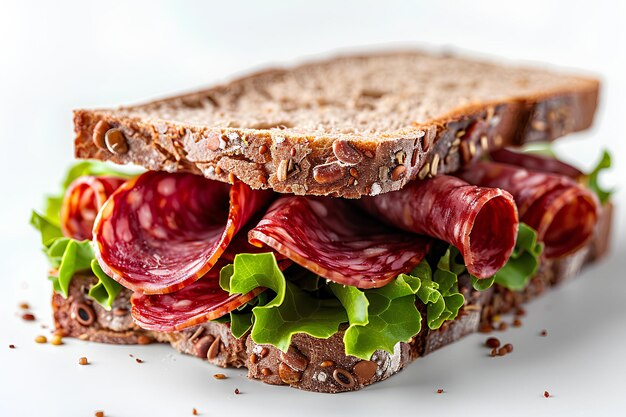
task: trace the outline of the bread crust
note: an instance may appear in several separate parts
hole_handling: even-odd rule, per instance
[[[482,100],[447,109],[436,116],[414,122],[399,129],[375,134],[323,132],[316,131],[306,132],[269,126],[265,128],[233,127],[218,127],[212,124],[184,123],[164,118],[148,117],[152,108],[165,103],[175,108],[197,106],[199,101],[219,92],[241,89],[241,85],[270,77],[278,77],[307,65],[290,70],[264,71],[211,89],[157,101],[138,106],[113,110],[78,110],[74,111],[75,141],[75,155],[79,158],[106,160],[121,164],[133,163],[149,169],[173,172],[190,172],[224,182],[232,182],[235,177],[256,189],[267,188],[283,193],[336,196],[354,198],[397,190],[413,179],[453,172],[476,159],[487,150],[539,141],[551,141],[569,133],[586,129],[592,124],[597,104],[599,85],[598,80],[577,78],[568,86],[500,100]],[[128,152],[114,153],[93,143],[94,131],[101,120],[110,128],[120,129],[127,141]],[[142,117],[132,112],[138,109],[143,110]],[[343,57],[330,62],[359,58]]]
[[[576,253],[560,259],[543,261],[536,275],[524,291],[519,292],[511,291],[496,285],[488,290],[479,292],[472,289],[468,275],[459,279],[460,289],[464,294],[466,302],[455,321],[446,322],[437,330],[429,330],[426,325],[409,343],[397,343],[393,353],[378,351],[367,361],[344,354],[343,330],[327,339],[318,339],[302,334],[294,335],[289,351],[284,353],[269,345],[257,345],[248,334],[239,339],[233,338],[228,324],[210,322],[179,332],[165,333],[142,330],[135,325],[130,316],[130,291],[124,290],[116,300],[111,311],[107,311],[86,297],[87,289],[96,281],[92,275],[76,275],[72,280],[68,299],[54,293],[52,301],[56,330],[67,336],[103,343],[124,344],[159,342],[169,343],[178,351],[199,357],[221,367],[247,367],[249,378],[275,385],[286,385],[304,390],[331,393],[357,390],[376,382],[389,378],[415,360],[478,330],[481,324],[491,323],[494,316],[509,312],[543,293],[549,288],[570,280],[579,273],[583,266],[604,256],[608,248],[613,207],[609,202],[603,208],[593,239]],[[81,324],[73,313],[80,302],[92,308],[96,318],[92,325]]]

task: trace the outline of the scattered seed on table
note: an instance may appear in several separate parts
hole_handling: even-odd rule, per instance
[[[57,334],[55,334],[51,339],[50,343],[55,346],[62,345],[64,344],[61,336]]]
[[[34,314],[30,313],[25,313],[21,316],[23,320],[28,321],[32,321],[36,320],[36,318]]]
[[[495,348],[499,347],[501,343],[499,339],[495,337],[488,337],[490,338],[486,339],[485,345],[490,348]]]

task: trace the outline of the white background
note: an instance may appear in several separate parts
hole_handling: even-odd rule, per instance
[[[523,327],[498,335],[515,344],[515,352],[504,358],[490,359],[481,345],[484,335],[474,335],[421,360],[388,381],[354,394],[325,396],[246,381],[243,372],[226,371],[230,378],[219,382],[210,377],[217,369],[194,358],[180,356],[165,346],[133,347],[103,346],[68,339],[65,346],[35,345],[33,337],[48,332],[39,326],[51,323],[45,261],[39,250],[37,236],[27,225],[30,208],[41,206],[44,193],[54,191],[73,155],[72,109],[132,103],[204,85],[269,63],[286,62],[345,48],[418,43],[430,48],[449,47],[530,62],[549,62],[565,68],[581,68],[603,78],[601,108],[592,131],[558,142],[558,152],[588,168],[606,146],[613,151],[616,168],[603,180],[624,189],[626,137],[626,3],[621,1],[481,1],[454,2],[362,1],[264,2],[58,1],[0,3],[0,416],[89,416],[101,408],[110,416],[189,416],[194,406],[204,415],[329,415],[504,415],[625,415],[626,287],[623,283],[626,263],[624,192],[617,193],[618,210],[612,255],[603,263],[588,269],[579,280],[531,304]],[[17,316],[17,304],[28,300],[40,320],[27,324]],[[93,365],[78,367],[78,357],[88,356]],[[141,366],[127,356],[130,352],[145,359]],[[544,327],[550,332],[547,338],[537,336]],[[543,399],[544,389],[554,397]],[[244,393],[233,395],[236,386]]]

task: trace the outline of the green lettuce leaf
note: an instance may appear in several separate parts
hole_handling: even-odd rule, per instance
[[[63,297],[68,298],[70,282],[74,274],[79,271],[89,270],[95,257],[92,245],[90,241],[78,241],[71,239],[69,239],[62,256],[58,271],[58,281]]]
[[[601,187],[598,182],[598,178],[600,173],[605,170],[611,167],[611,157],[610,153],[606,150],[604,150],[600,160],[595,167],[590,173],[586,175],[586,183],[588,187],[597,195],[599,199],[602,204],[606,203],[610,198],[614,190],[606,190]]]
[[[31,211],[30,223],[34,228],[40,232],[41,236],[41,242],[44,247],[49,247],[53,242],[55,240],[63,236],[59,225],[50,220],[47,216],[39,214],[35,211]]]
[[[478,291],[483,291],[488,289],[494,284],[495,280],[495,275],[489,278],[480,279],[470,274],[471,282],[473,288]]]
[[[512,290],[523,290],[528,283],[531,277],[535,275],[540,261],[540,256],[543,250],[543,244],[537,242],[537,235],[536,231],[524,223],[520,223],[519,226],[516,245],[511,256],[503,268],[494,275],[495,283]]]
[[[251,335],[255,342],[261,344],[270,344],[285,352],[290,345],[292,336],[297,333],[304,333],[317,338],[328,338],[337,332],[340,324],[347,321],[347,314],[337,299],[322,299],[316,298],[286,280],[279,268],[272,253],[266,254],[240,254],[236,256],[232,268],[224,267],[221,272],[220,282],[229,288],[231,294],[238,293],[244,294],[258,287],[264,287],[273,291],[276,295],[266,305],[253,307],[254,324],[252,328]],[[232,272],[228,285],[224,284],[225,279],[221,276]]]
[[[361,358],[369,359],[375,351],[380,349],[393,353],[395,345],[400,341],[407,342],[421,330],[421,316],[415,305],[415,295],[421,284],[419,278],[403,274],[395,280],[381,288],[362,291],[354,287],[347,287],[332,283],[330,285],[333,293],[337,296],[347,312],[350,325],[344,335],[345,353]]]
[[[88,295],[107,310],[111,310],[114,301],[120,293],[122,286],[106,274],[101,268],[96,259],[92,259],[90,265],[93,273],[98,278],[98,282],[90,288]]]
[[[439,328],[445,321],[454,319],[465,300],[458,290],[457,272],[465,270],[453,260],[450,248],[439,261],[434,275],[426,259],[408,274],[402,274],[396,279],[382,288],[363,290],[353,287],[315,280],[297,278],[294,282],[287,280],[278,267],[273,254],[238,254],[233,264],[225,266],[220,273],[220,286],[230,293],[246,293],[258,287],[264,287],[270,290],[263,293],[267,299],[259,302],[248,311],[245,307],[242,311],[230,312],[231,329],[236,337],[240,337],[250,330],[252,339],[258,344],[270,344],[284,351],[289,347],[293,334],[304,333],[317,338],[327,338],[336,333],[342,324],[347,323],[344,336],[345,353],[368,360],[376,350],[385,350],[392,353],[397,342],[407,342],[420,331],[422,317],[416,306],[417,299],[427,305],[427,322],[431,329]]]
[[[437,263],[437,268],[433,275],[433,281],[438,284],[438,290],[442,296],[434,303],[427,304],[427,322],[430,329],[438,329],[446,320],[454,320],[464,303],[464,298],[458,289],[458,276],[465,271],[465,266],[457,262],[458,250],[451,245]]]
[[[253,325],[254,321],[252,312],[236,312],[234,311],[230,313],[230,324],[231,332],[235,338],[239,339],[249,331]]]

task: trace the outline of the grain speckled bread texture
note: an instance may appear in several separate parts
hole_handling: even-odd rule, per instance
[[[68,300],[54,293],[52,302],[56,327],[64,335],[97,342],[123,344],[154,342],[170,342],[177,351],[197,356],[221,367],[247,367],[249,378],[277,385],[286,385],[305,390],[329,393],[357,390],[395,374],[414,360],[478,330],[481,324],[490,323],[493,316],[506,313],[541,294],[547,289],[571,279],[578,274],[584,264],[596,261],[606,253],[610,239],[612,206],[609,202],[603,209],[592,241],[574,254],[561,259],[543,262],[538,272],[524,291],[515,292],[496,286],[481,292],[473,291],[468,276],[460,278],[460,286],[466,301],[456,320],[445,323],[440,329],[432,331],[423,325],[422,331],[408,343],[398,343],[392,354],[378,350],[368,362],[345,354],[341,331],[327,339],[317,339],[301,334],[294,335],[289,352],[283,353],[271,346],[258,345],[248,336],[237,340],[231,335],[229,325],[211,322],[176,333],[161,333],[142,330],[135,325],[130,316],[129,291],[122,293],[109,313],[84,295],[96,278],[88,276],[75,276],[71,283]],[[93,320],[79,323],[77,311],[79,307],[86,309]]]
[[[238,178],[254,188],[271,188],[278,192],[338,196],[353,198],[401,189],[409,180],[453,171],[479,157],[486,149],[537,141],[548,141],[591,126],[597,103],[599,84],[597,80],[543,70],[508,66],[459,57],[415,52],[392,52],[358,56],[344,56],[287,69],[269,70],[208,89],[136,106],[99,110],[75,110],[75,156],[124,163],[134,163],[151,170],[187,171],[225,182]],[[103,133],[110,128],[120,129],[126,139],[127,151],[114,153],[102,145]],[[94,130],[101,146],[94,144]]]

